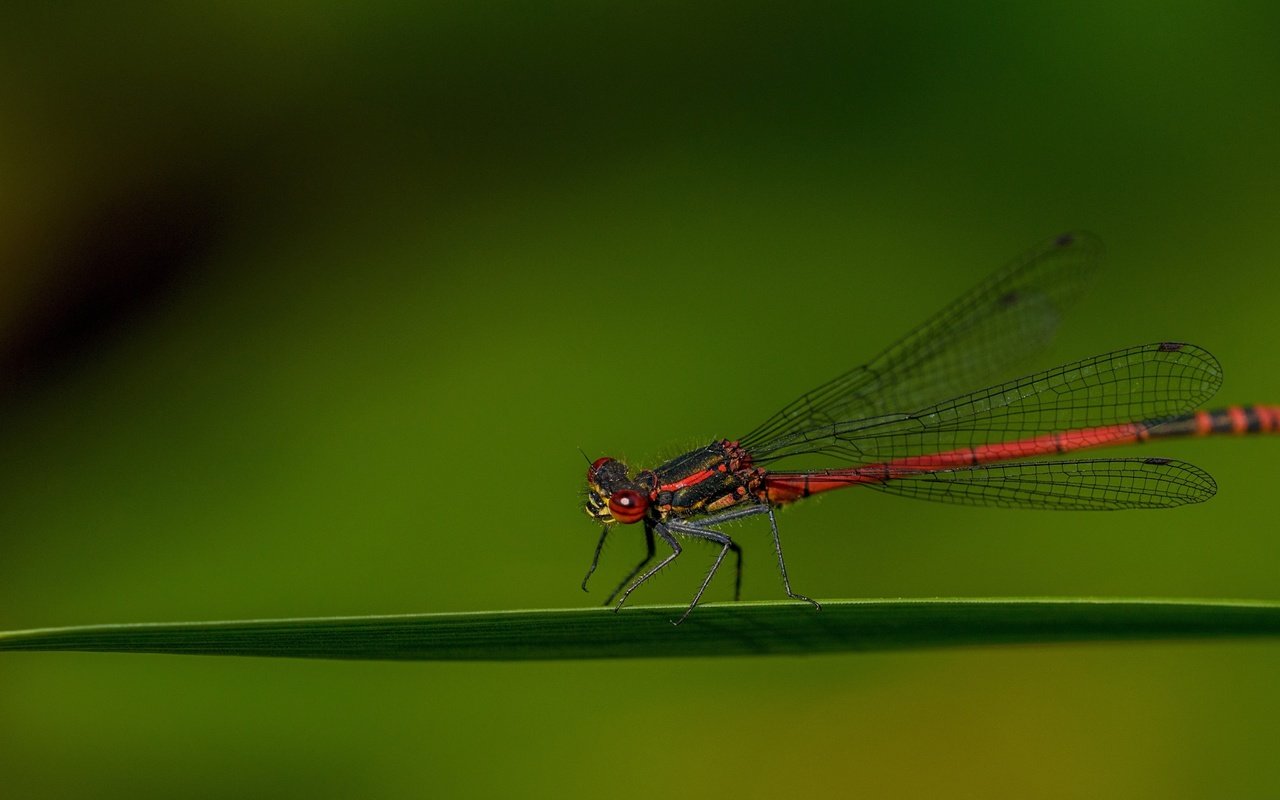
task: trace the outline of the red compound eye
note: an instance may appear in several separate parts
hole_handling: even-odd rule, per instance
[[[588,480],[594,480],[597,472],[603,465],[613,460],[611,457],[603,457],[595,460],[589,467],[587,475]]]
[[[609,500],[609,510],[614,519],[620,523],[630,524],[640,521],[645,515],[648,503],[648,499],[639,492],[628,489],[623,489],[613,493]]]

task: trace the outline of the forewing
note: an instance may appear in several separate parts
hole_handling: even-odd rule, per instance
[[[1042,244],[984,280],[865,365],[853,369],[793,401],[740,441],[748,448],[788,434],[826,424],[899,412],[910,412],[965,391],[1016,375],[1028,359],[1051,341],[1065,312],[1085,287],[1101,253],[1101,245],[1090,233],[1066,233]]]

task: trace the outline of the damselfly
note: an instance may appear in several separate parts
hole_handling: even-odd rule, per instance
[[[831,490],[860,485],[894,494],[955,503],[1039,509],[1098,510],[1171,507],[1208,500],[1217,490],[1212,477],[1193,465],[1165,458],[1041,459],[1099,446],[1129,444],[1169,436],[1273,432],[1280,428],[1280,406],[1238,406],[1212,411],[1193,411],[1216,393],[1223,371],[1212,355],[1191,343],[1161,342],[1125,348],[960,395],[965,388],[1004,379],[1052,338],[1064,311],[1075,301],[1098,260],[1100,244],[1088,234],[1070,232],[1045,243],[967,292],[864,366],[856,367],[793,401],[744,437],[718,440],[653,468],[634,471],[615,458],[597,458],[588,468],[585,511],[604,527],[582,589],[598,565],[603,545],[615,525],[642,524],[647,554],[605,600],[619,609],[634,591],[682,554],[681,539],[704,540],[720,549],[679,624],[698,603],[728,553],[736,555],[735,600],[740,596],[742,550],[720,527],[723,523],[766,514],[786,595],[821,608],[819,603],[791,589],[774,511],[778,507]],[[805,469],[777,469],[784,460],[805,457],[828,464]],[[652,567],[658,539],[672,551]]]

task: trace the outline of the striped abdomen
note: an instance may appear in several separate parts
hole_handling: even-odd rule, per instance
[[[1020,459],[1058,455],[1091,448],[1139,443],[1150,439],[1181,436],[1236,435],[1280,432],[1280,405],[1240,405],[1213,410],[1202,410],[1168,420],[1131,423],[1070,430],[1006,442],[986,444],[847,469],[824,470],[807,473],[776,472],[768,474],[765,481],[769,500],[775,504],[785,504],[813,494],[860,484],[875,484],[925,473],[1015,461]]]

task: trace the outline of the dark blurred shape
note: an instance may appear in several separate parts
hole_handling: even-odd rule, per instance
[[[210,180],[169,180],[130,186],[88,208],[73,221],[51,232],[56,239],[38,254],[40,280],[14,334],[0,355],[0,395],[13,393],[57,378],[91,355],[122,330],[163,302],[218,240],[224,228],[225,193]]]

